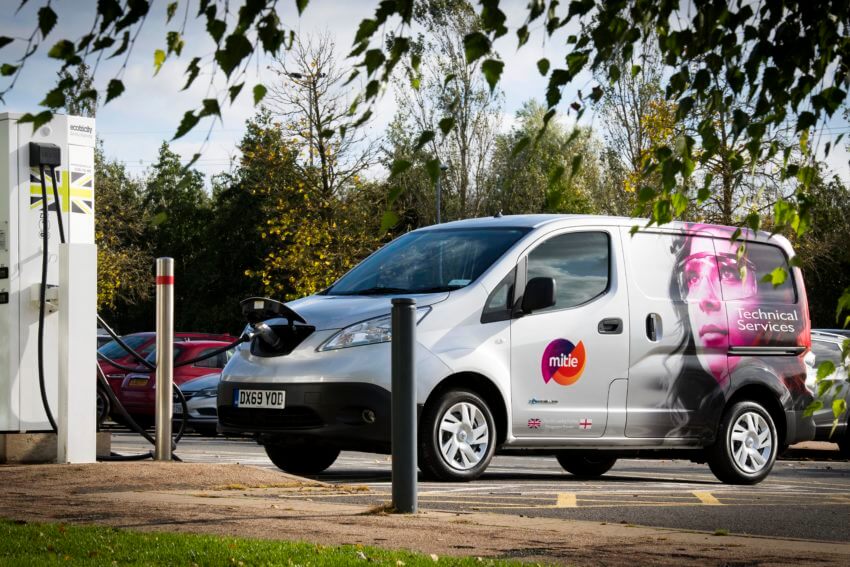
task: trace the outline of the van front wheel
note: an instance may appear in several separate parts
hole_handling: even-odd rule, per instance
[[[707,449],[707,460],[710,468],[717,478],[725,483],[751,485],[761,482],[771,471],[775,461],[779,444],[775,425],[769,413],[757,402],[743,401],[736,403],[727,409],[720,423],[715,444]]]
[[[335,448],[318,446],[300,445],[266,444],[264,448],[270,460],[279,468],[288,473],[298,475],[309,475],[321,473],[332,465],[338,457],[340,450]]]
[[[606,473],[613,467],[617,460],[616,456],[608,455],[600,451],[591,452],[583,451],[562,451],[555,456],[563,469],[577,477],[584,478],[596,478]]]
[[[426,475],[443,481],[470,481],[480,476],[488,465],[494,452],[496,435],[493,417],[486,403],[475,393],[460,389],[447,391],[433,404],[429,404],[423,412],[419,440],[419,453],[420,467]]]

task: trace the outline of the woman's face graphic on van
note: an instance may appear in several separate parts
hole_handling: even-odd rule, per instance
[[[679,263],[679,285],[682,299],[686,300],[691,330],[698,357],[703,368],[712,374],[719,383],[728,375],[726,355],[729,344],[729,328],[726,311],[723,301],[724,293],[727,300],[734,299],[754,298],[757,288],[755,270],[745,258],[737,259],[738,244],[729,241],[727,232],[711,227],[700,228],[698,235],[689,238],[690,248],[688,255]]]

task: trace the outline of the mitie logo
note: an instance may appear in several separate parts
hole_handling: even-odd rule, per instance
[[[570,385],[579,380],[585,368],[586,356],[584,345],[580,340],[577,345],[565,339],[557,339],[549,343],[544,351],[541,361],[541,370],[545,384],[552,380],[561,385]]]

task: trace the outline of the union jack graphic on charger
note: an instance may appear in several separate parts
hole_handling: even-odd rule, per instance
[[[587,430],[592,429],[592,419],[587,418],[583,418],[583,419],[579,421],[579,427],[584,430]]]
[[[536,418],[532,418],[528,420],[528,428],[533,429],[538,429],[540,428],[542,423],[540,419]]]

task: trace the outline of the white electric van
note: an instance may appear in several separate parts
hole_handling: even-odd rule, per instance
[[[413,297],[417,307],[416,382],[419,413],[419,467],[429,477],[448,481],[471,480],[482,474],[494,453],[553,454],[566,471],[588,478],[606,473],[618,458],[656,456],[686,458],[707,463],[718,478],[729,483],[756,483],[766,477],[782,447],[814,436],[813,422],[802,413],[811,400],[803,358],[810,346],[808,311],[801,273],[787,261],[794,254],[784,238],[719,226],[678,223],[632,231],[645,220],[595,216],[543,215],[482,218],[427,227],[401,236],[367,258],[323,292],[285,304],[255,299],[245,305],[253,340],[242,345],[224,369],[218,392],[219,429],[226,433],[255,434],[276,466],[293,473],[318,473],[331,465],[341,450],[390,452],[390,308],[392,297]]]

